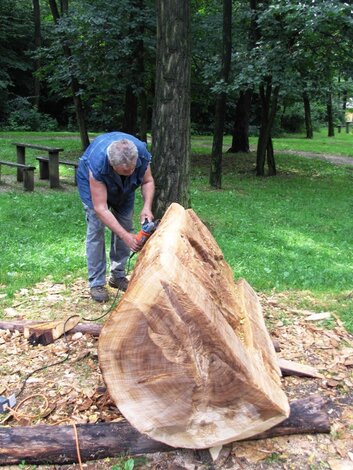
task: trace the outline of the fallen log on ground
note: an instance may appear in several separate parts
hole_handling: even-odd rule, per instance
[[[24,333],[25,329],[33,326],[34,325],[39,325],[40,323],[45,324],[45,321],[41,322],[29,320],[14,320],[12,321],[0,321],[0,329],[4,330],[8,330],[11,332],[15,331],[19,331],[20,333]],[[93,323],[79,323],[68,332],[71,333],[81,332],[84,334],[89,334],[93,336],[98,337],[102,329],[102,325]]]
[[[46,425],[9,427],[0,427],[0,465],[15,465],[24,461],[28,464],[61,464],[78,462],[74,427],[69,425],[52,426]],[[118,422],[91,424],[77,424],[77,429],[80,454],[82,461],[94,460],[122,455],[132,455],[171,451],[175,449],[141,434],[125,420]],[[290,404],[290,415],[286,420],[258,436],[253,436],[246,440],[253,440],[295,434],[330,433],[330,426],[328,416],[324,408],[324,400],[318,396],[314,396],[295,401]]]
[[[274,348],[264,322],[261,305],[255,292],[244,279],[234,283],[233,274],[213,236],[192,210],[186,210],[178,204],[171,204],[155,232],[140,253],[127,290],[103,327],[99,338],[98,353],[101,370],[110,395],[125,418],[142,433],[174,447],[207,448],[250,437],[272,427],[285,419],[289,412],[288,400],[281,387],[280,372]]]

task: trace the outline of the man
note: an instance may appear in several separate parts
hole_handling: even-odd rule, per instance
[[[131,135],[120,132],[111,132],[97,137],[86,150],[80,159],[77,174],[77,182],[80,196],[85,210],[87,224],[86,247],[90,292],[93,299],[99,302],[106,302],[109,297],[106,286],[105,226],[111,230],[110,259],[110,271],[109,286],[125,291],[129,282],[125,275],[125,266],[131,251],[138,251],[141,247],[133,234],[133,215],[135,191],[140,186],[144,202],[140,217],[141,222],[153,220],[152,207],[154,192],[154,183],[150,166],[151,156],[146,147],[145,143]]]

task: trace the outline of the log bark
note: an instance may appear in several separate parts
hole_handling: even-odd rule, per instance
[[[66,425],[57,426],[39,425],[41,426],[9,427],[0,427],[0,465],[15,465],[24,460],[29,464],[61,464],[77,462],[77,456],[74,431],[73,426]],[[132,455],[175,450],[174,448],[153,440],[135,430],[126,420],[115,423],[83,424],[77,426],[80,453],[82,461],[93,460],[122,455]],[[290,415],[288,419],[260,435],[251,437],[250,440],[294,434],[329,433],[330,429],[328,417],[324,409],[324,400],[317,395],[306,399],[294,401],[290,406]]]
[[[187,210],[177,204],[172,204],[164,216],[156,232],[149,240],[140,254],[127,290],[116,309],[105,324],[100,335],[98,352],[101,370],[109,392],[122,414],[141,432],[152,438],[176,447],[205,448],[243,439],[268,429],[286,418],[289,411],[288,401],[281,387],[277,358],[263,318],[260,303],[254,291],[244,279],[234,284],[233,274],[214,238],[191,209]]]

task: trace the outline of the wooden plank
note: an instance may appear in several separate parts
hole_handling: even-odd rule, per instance
[[[55,426],[42,425],[32,426],[0,427],[0,465],[12,465],[17,464],[24,460],[29,464],[61,464],[77,462],[76,444],[73,426],[67,425]],[[77,428],[80,453],[82,461],[93,460],[122,455],[131,455],[170,451],[175,449],[167,445],[151,439],[145,435],[141,434],[126,421],[92,424],[78,424]],[[288,419],[258,436],[252,436],[249,440],[253,440],[293,434],[330,433],[329,419],[324,408],[324,400],[318,396],[295,401],[290,404],[290,415]]]
[[[283,376],[297,376],[301,377],[320,378],[325,377],[321,374],[314,368],[308,365],[303,364],[296,362],[290,361],[285,359],[279,358],[278,362]]]
[[[18,143],[14,142],[11,144],[16,145],[17,148],[28,148],[42,150],[50,152],[50,151],[54,151],[58,152],[63,151],[65,150],[62,148],[50,147],[37,144],[25,143]]]

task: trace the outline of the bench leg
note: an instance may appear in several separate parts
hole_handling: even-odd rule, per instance
[[[23,180],[24,186],[24,190],[29,191],[33,191],[34,189],[34,170],[23,170],[24,179]]]
[[[43,179],[48,180],[49,178],[49,162],[47,161],[39,160],[39,179]]]
[[[19,146],[16,147],[17,153],[17,163],[21,164],[25,164],[25,147]],[[23,180],[23,171],[21,168],[17,168],[17,180],[18,182],[22,182]]]
[[[60,187],[59,178],[59,156],[57,152],[49,152],[49,184],[50,188],[58,188]]]

